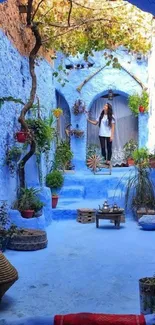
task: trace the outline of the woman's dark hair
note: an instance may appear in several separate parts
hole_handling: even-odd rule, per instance
[[[110,128],[112,125],[113,114],[112,105],[110,103],[106,103],[108,106],[107,116],[108,118],[108,124]],[[100,128],[102,118],[103,118],[105,111],[104,113],[104,109],[103,109],[100,115],[99,120],[99,126]]]

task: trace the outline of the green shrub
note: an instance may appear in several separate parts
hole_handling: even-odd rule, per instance
[[[137,165],[142,165],[142,164],[146,166],[149,165],[149,152],[147,148],[141,148],[139,149],[138,149],[134,151],[132,156],[134,160],[136,166]]]
[[[48,174],[47,174],[46,178],[46,182],[47,188],[48,186],[51,190],[54,189],[52,190],[57,190],[61,188],[63,186],[64,178],[62,173],[58,170],[53,170],[53,171]]]
[[[73,159],[73,154],[70,148],[70,144],[66,141],[64,141],[62,140],[57,146],[55,153],[54,164],[54,168],[59,169],[66,170],[69,165],[71,161],[72,157]]]

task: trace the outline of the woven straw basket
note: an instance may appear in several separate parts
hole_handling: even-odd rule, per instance
[[[14,283],[18,278],[18,274],[16,270],[6,258],[0,251],[0,299],[2,298],[5,293]]]

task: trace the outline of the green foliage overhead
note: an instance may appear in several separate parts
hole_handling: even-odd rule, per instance
[[[55,0],[51,1],[47,0],[42,1],[36,0],[33,3],[34,7],[33,11],[35,12],[37,7],[39,8],[35,14],[34,19],[38,24],[42,39],[42,43],[45,48],[63,52],[67,55],[70,54],[75,55],[78,53],[84,53],[86,59],[92,52],[92,50],[99,51],[105,49],[110,49],[114,50],[121,45],[132,51],[147,53],[150,48],[151,22],[152,16],[143,12],[134,6],[122,0],[119,0],[115,2],[104,0],[98,1],[80,0],[76,1],[70,0]]]

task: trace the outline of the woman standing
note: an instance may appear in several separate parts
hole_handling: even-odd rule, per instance
[[[110,163],[112,155],[112,142],[114,137],[115,123],[115,118],[114,118],[111,104],[107,103],[104,106],[102,111],[100,115],[97,119],[98,120],[93,121],[88,118],[87,117],[88,122],[89,122],[94,125],[99,125],[99,136],[101,148],[101,152],[103,157],[106,162],[106,164],[110,165]]]

